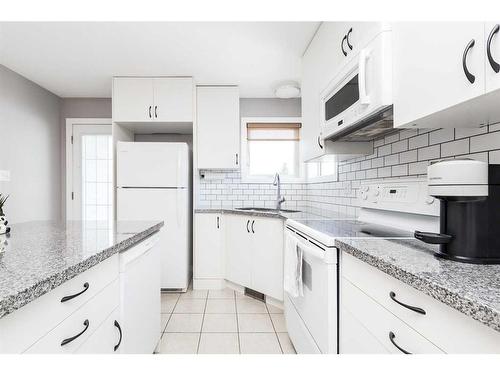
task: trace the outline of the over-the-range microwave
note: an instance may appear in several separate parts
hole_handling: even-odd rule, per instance
[[[381,134],[393,130],[392,123],[392,64],[391,31],[382,31],[355,55],[327,86],[320,95],[323,126],[322,133],[324,139],[337,140],[341,139],[354,141],[374,139]]]

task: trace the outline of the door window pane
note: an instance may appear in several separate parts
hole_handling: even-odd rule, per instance
[[[82,135],[82,220],[102,220],[106,221],[112,219],[112,167],[112,146],[111,135]]]

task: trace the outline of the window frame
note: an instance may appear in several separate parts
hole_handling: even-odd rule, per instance
[[[241,179],[242,183],[272,183],[274,176],[268,176],[264,175],[254,176],[249,176],[248,155],[247,123],[302,123],[302,117],[242,117],[241,120],[240,132],[241,148],[241,166],[240,164]],[[304,183],[306,174],[305,165],[301,160],[300,154],[301,152],[301,147],[300,130],[299,133],[299,138],[297,150],[298,156],[297,154],[299,177],[280,176],[283,183]]]
[[[318,165],[319,171],[321,174],[321,170],[322,166],[321,163],[326,162],[334,162],[335,164],[335,172],[334,174],[326,175],[321,175],[313,177],[311,177],[307,174],[307,182],[313,183],[328,182],[335,182],[339,181],[338,164],[338,159],[334,157],[334,160],[321,160],[321,157],[317,160],[305,164],[313,163],[317,163]],[[306,173],[307,171],[308,173],[307,169],[306,167]]]

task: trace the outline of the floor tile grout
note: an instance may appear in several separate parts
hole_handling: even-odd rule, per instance
[[[202,322],[199,335],[198,344],[196,353],[199,354],[199,350],[201,341],[201,334],[202,336],[204,322],[206,311],[207,306],[208,298],[209,291],[207,291],[205,302],[205,305],[203,314],[202,318]]]
[[[281,343],[279,339],[278,332],[277,334],[276,328],[272,319],[271,314],[267,305],[267,303],[265,303],[266,309],[268,313],[269,317],[270,320],[273,327],[276,338],[282,354],[284,354],[283,347],[282,349]]]
[[[236,316],[237,333],[238,347],[238,353],[241,354],[242,354],[241,349],[241,344],[239,328],[239,322],[238,313],[237,300],[236,293],[234,290],[233,293],[235,306]]]

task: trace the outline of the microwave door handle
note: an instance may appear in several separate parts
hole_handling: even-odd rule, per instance
[[[366,105],[370,104],[370,98],[368,94],[366,88],[366,67],[367,61],[370,56],[369,52],[365,49],[360,50],[359,63],[359,72],[358,83],[359,91],[360,103]]]

